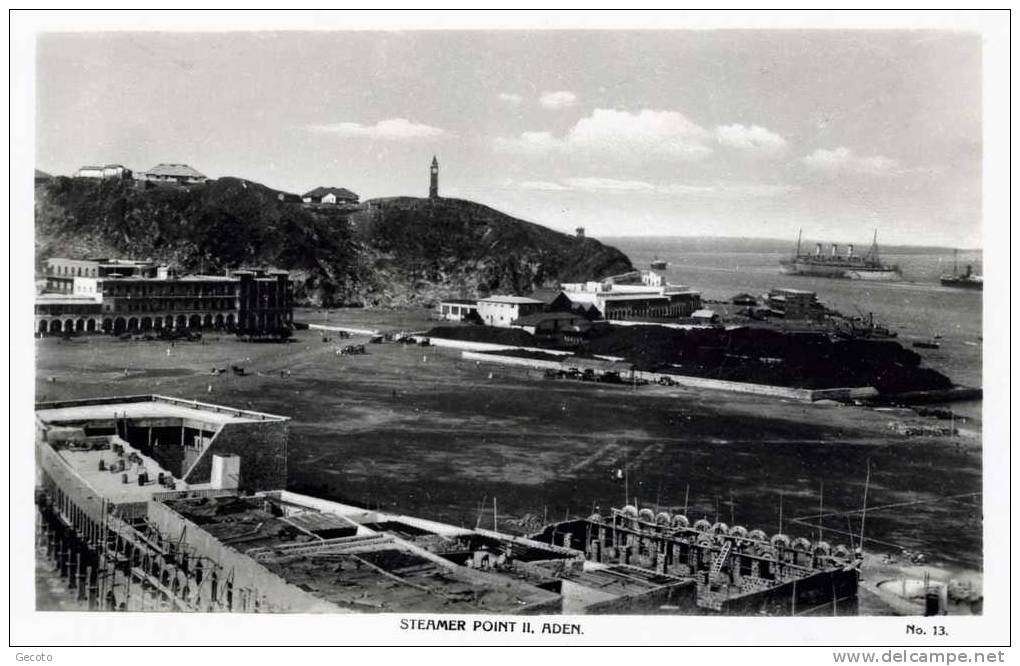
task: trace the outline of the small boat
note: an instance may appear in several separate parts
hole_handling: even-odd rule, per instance
[[[929,340],[925,341],[916,341],[912,343],[912,346],[916,348],[929,349],[940,349],[940,343],[934,340]]]

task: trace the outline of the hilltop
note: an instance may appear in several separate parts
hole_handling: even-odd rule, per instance
[[[355,238],[363,250],[362,257],[371,267],[371,296],[383,302],[399,302],[411,298],[428,301],[452,293],[472,297],[497,292],[527,294],[537,288],[553,286],[562,281],[576,281],[633,270],[629,260],[621,251],[589,238],[579,238],[509,216],[486,206],[466,200],[398,197],[367,201],[367,210],[352,215],[352,227]]]
[[[631,270],[630,261],[618,250],[591,239],[579,239],[504,214],[479,204],[463,200],[400,198],[373,200],[356,212],[327,206],[309,207],[281,200],[277,190],[239,178],[225,178],[186,187],[141,187],[129,181],[106,181],[58,177],[36,187],[36,264],[48,257],[126,256],[164,261],[188,272],[218,273],[241,266],[267,265],[292,270],[298,300],[314,305],[428,305],[444,295],[476,296],[494,292],[526,293],[557,282]]]

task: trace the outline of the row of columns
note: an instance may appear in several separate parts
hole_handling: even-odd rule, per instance
[[[166,315],[98,318],[92,317],[65,318],[38,316],[36,320],[36,332],[41,335],[75,333],[114,333],[183,329],[214,328],[223,328],[232,329],[237,325],[233,314],[196,315]]]

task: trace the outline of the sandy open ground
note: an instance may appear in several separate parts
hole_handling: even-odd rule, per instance
[[[500,529],[522,531],[531,523],[585,515],[629,500],[678,511],[687,503],[687,514],[778,531],[781,505],[784,532],[816,538],[820,487],[824,483],[822,528],[828,541],[848,544],[847,530],[860,531],[860,509],[867,461],[873,466],[865,532],[871,550],[920,550],[942,566],[981,570],[981,423],[960,424],[969,434],[956,438],[909,438],[892,433],[890,422],[925,421],[908,411],[884,411],[651,386],[633,387],[544,379],[539,372],[465,362],[456,351],[391,344],[369,344],[366,355],[337,357],[337,341],[323,342],[321,332],[303,331],[288,344],[244,344],[227,336],[198,343],[128,342],[98,336],[70,342],[52,338],[37,341],[37,396],[38,400],[154,392],[291,416],[288,483],[292,489],[459,524],[492,526],[492,498],[497,498]],[[249,376],[210,375],[212,367],[245,366]],[[364,327],[371,311],[361,311],[346,324]],[[376,328],[399,328],[399,317],[391,316]],[[329,323],[344,324],[343,315],[333,312]],[[626,482],[614,478],[617,469],[627,469]],[[367,342],[356,336],[339,344]]]

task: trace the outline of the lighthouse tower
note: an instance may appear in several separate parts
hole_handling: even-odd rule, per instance
[[[434,156],[430,167],[430,178],[429,199],[439,199],[438,186],[439,165],[436,156]]]

